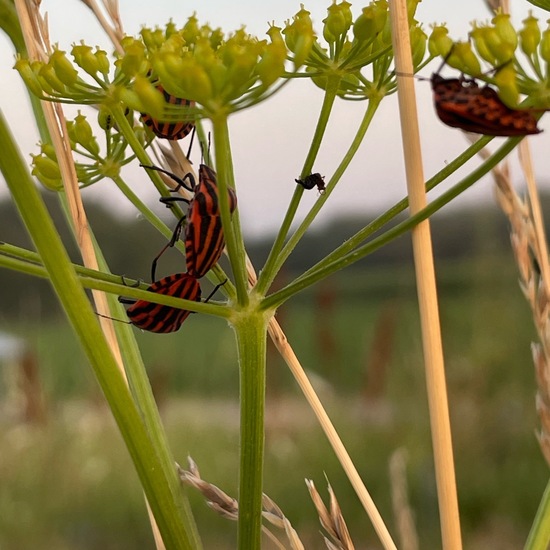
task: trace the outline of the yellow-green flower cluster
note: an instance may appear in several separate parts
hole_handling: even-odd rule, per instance
[[[86,187],[106,177],[115,177],[119,174],[121,167],[131,161],[133,157],[126,157],[127,142],[118,132],[113,136],[107,131],[107,154],[102,153],[89,123],[84,115],[79,112],[73,120],[68,120],[66,124],[68,136],[70,141],[72,150],[76,153],[78,159],[75,164],[78,179],[80,187]],[[61,175],[54,148],[51,144],[41,144],[39,154],[32,155],[32,173],[48,189],[58,191],[62,189]],[[100,110],[99,119],[104,119],[105,113]]]
[[[395,90],[395,80],[390,69],[392,58],[388,0],[372,0],[354,20],[349,1],[333,1],[323,22],[323,37],[329,47],[323,47],[313,32],[310,15],[303,7],[283,31],[288,48],[293,54],[292,58],[300,65],[305,64],[307,72],[315,84],[324,89],[336,86],[338,95],[346,99],[364,99],[390,93]],[[419,0],[409,0],[407,4],[409,13],[413,60],[416,68],[424,60],[427,37],[413,18]],[[370,66],[371,74],[366,75],[364,69]]]
[[[448,64],[466,74],[486,81],[497,86],[499,95],[504,102],[511,107],[518,107],[521,94],[529,96],[523,105],[546,109],[550,108],[550,91],[547,87],[550,77],[549,67],[550,59],[550,24],[544,31],[540,30],[538,19],[530,13],[519,30],[515,29],[510,20],[510,15],[497,11],[490,23],[482,24],[474,23],[470,35],[470,40],[466,42],[453,42],[445,26],[435,26],[429,39],[430,54],[442,56]]]
[[[219,29],[213,29],[207,25],[200,26],[195,16],[191,16],[183,28],[177,30],[172,22],[164,30],[143,28],[139,39],[128,37],[123,41],[124,55],[117,63],[118,70],[133,84],[119,96],[131,107],[148,113],[155,117],[163,116],[164,100],[156,85],[158,80],[167,92],[173,96],[195,101],[201,106],[197,112],[203,116],[215,116],[217,111],[231,112],[257,103],[269,95],[270,88],[284,74],[287,50],[279,28],[271,26],[268,31],[268,39],[260,40],[240,29],[226,37]]]

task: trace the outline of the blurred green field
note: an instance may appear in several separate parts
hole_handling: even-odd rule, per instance
[[[12,364],[2,364],[0,435],[4,444],[0,458],[0,548],[8,550],[38,548],[86,550],[152,548],[152,541],[137,478],[86,362],[65,321],[39,323],[36,317],[0,323],[0,330],[23,336],[37,355],[41,385],[47,402],[47,424],[22,423]],[[388,462],[395,449],[403,448],[407,451],[409,492],[422,548],[440,548],[437,505],[415,292],[411,271],[386,267],[331,278],[327,283],[299,297],[280,311],[279,319],[295,351],[311,375],[366,484],[391,529],[396,534],[391,504]],[[535,383],[529,343],[536,337],[530,312],[521,294],[513,264],[507,259],[481,258],[473,262],[445,263],[439,266],[440,301],[465,549],[515,549],[522,546],[549,475],[536,441]],[[238,455],[238,374],[232,331],[221,321],[195,314],[176,335],[139,334],[140,342],[177,460],[184,465],[188,453],[196,460],[205,479],[236,495]],[[265,492],[276,501],[298,531],[307,548],[322,548],[318,521],[303,481],[310,477],[325,495],[325,472],[337,494],[357,549],[379,548],[370,523],[282,361],[270,350],[266,439]],[[190,493],[206,549],[235,548],[235,525],[211,512],[197,494]]]

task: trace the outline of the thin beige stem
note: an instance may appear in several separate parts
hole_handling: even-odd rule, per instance
[[[108,13],[111,20],[111,24],[107,19],[99,7],[95,0],[82,0],[83,3],[89,7],[94,14],[101,26],[109,37],[118,53],[122,55],[123,51],[121,44],[121,40],[123,36],[123,31],[118,12],[118,2],[112,2],[105,4],[105,8]]]
[[[443,545],[444,550],[460,550],[462,546],[452,444],[440,327],[433,255],[429,219],[412,229],[412,235],[425,364],[437,486]],[[427,200],[425,191],[414,85],[414,79],[398,76],[398,96],[407,183],[411,213],[415,214],[426,206]],[[406,0],[392,0],[389,5],[394,49],[396,71],[397,75],[411,75],[413,71]]]
[[[61,105],[50,102],[42,102],[42,106],[49,131],[56,153],[77,241],[85,266],[98,271],[98,264],[81,197],[63,112]],[[50,49],[50,45],[44,42],[45,34],[44,30],[45,26],[36,5],[22,0],[16,0],[16,5],[28,51],[37,54],[37,57],[44,57],[47,53],[43,48]],[[124,377],[126,377],[121,354],[116,337],[114,328],[105,294],[98,291],[93,291],[93,296],[97,312],[105,317],[100,317],[100,323]],[[40,34],[36,37],[35,32]]]
[[[550,295],[550,268],[548,260],[548,249],[540,198],[535,178],[530,148],[528,139],[526,138],[519,144],[519,157],[526,181],[528,191],[535,234],[535,240],[537,248],[537,258],[540,259],[539,266],[542,275],[541,279],[541,283],[544,287],[546,295]]]

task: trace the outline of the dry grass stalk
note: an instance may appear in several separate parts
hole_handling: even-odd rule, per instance
[[[406,451],[402,448],[395,451],[391,456],[389,465],[392,493],[392,503],[398,529],[401,545],[401,550],[418,550],[419,546],[418,537],[414,521],[414,515],[410,506],[408,498],[408,491],[406,475]]]
[[[529,198],[524,200],[516,192],[512,185],[507,163],[492,170],[497,201],[510,223],[510,235],[512,247],[519,271],[520,286],[532,310],[535,325],[540,341],[532,344],[532,351],[538,388],[536,399],[536,405],[542,427],[537,435],[542,452],[548,464],[550,464],[550,324],[549,320],[550,306],[548,253],[546,247],[546,240],[543,229],[538,196],[528,150],[524,149],[520,157],[525,178],[528,183]],[[486,150],[480,153],[485,159],[490,155]],[[527,147],[526,139],[521,146]]]
[[[119,12],[118,0],[102,0],[103,11],[95,0],[81,0],[94,14],[96,18],[104,30],[111,40],[116,49],[119,53],[123,53],[121,42],[124,32],[122,23]]]
[[[213,484],[209,483],[201,478],[197,465],[191,457],[188,457],[189,470],[185,470],[178,465],[178,471],[181,481],[197,489],[206,499],[207,505],[223,517],[234,521],[238,520],[238,501],[233,498]],[[304,547],[296,532],[281,510],[274,501],[264,494],[262,501],[262,516],[271,524],[277,528],[283,530],[288,540],[288,548],[291,550],[304,550]],[[284,550],[285,547],[272,532],[265,525],[261,527],[263,531],[277,547]]]
[[[330,483],[327,483],[330,501],[329,509],[327,509],[312,480],[305,480],[313,502],[316,508],[322,526],[329,536],[324,536],[325,544],[329,550],[354,550],[354,546],[352,541],[339,505]]]
[[[438,499],[443,547],[448,550],[460,550],[462,546],[461,530],[448,403],[437,291],[429,220],[425,220],[412,229],[414,259],[427,389]],[[397,90],[408,194],[411,214],[419,213],[427,204],[423,172],[414,79],[397,76]],[[396,73],[402,75],[413,74],[413,68],[407,6],[406,0],[395,0],[389,3],[389,9]]]

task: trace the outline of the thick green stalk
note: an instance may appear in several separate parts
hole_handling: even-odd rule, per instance
[[[241,417],[240,440],[239,524],[238,531],[238,550],[259,550],[261,546],[262,498],[264,447],[264,419],[266,372],[266,334],[268,315],[255,311],[242,313],[233,324],[236,333],[239,356],[240,372],[240,410]]]
[[[362,246],[328,263],[320,262],[318,269],[310,270],[307,275],[303,275],[284,288],[265,298],[262,303],[261,309],[270,309],[278,307],[291,296],[325,278],[331,274],[362,259],[403,234],[433,214],[470,187],[485,175],[500,162],[516,147],[523,137],[515,137],[507,140],[494,154],[475,170],[453,187],[430,203],[426,208],[387,231],[377,238]]]
[[[0,142],[3,153],[0,157],[0,166],[17,207],[48,273],[51,283],[55,290],[94,370],[130,453],[167,548],[194,549],[180,515],[180,511],[165,472],[122,375],[101,330],[96,317],[77,277],[45,206],[31,178],[27,168],[14,142],[3,117],[0,112]]]

